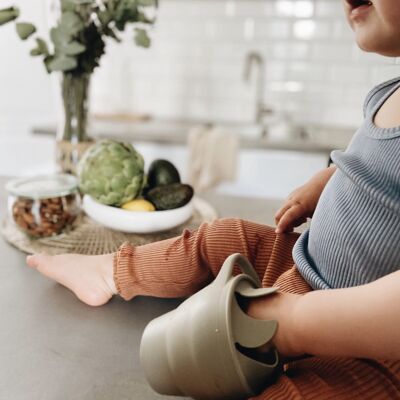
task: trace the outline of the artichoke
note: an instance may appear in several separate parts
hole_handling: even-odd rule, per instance
[[[128,143],[123,143],[111,140],[102,140],[89,148],[82,158],[78,165],[78,169],[79,187],[82,192],[91,196],[99,202],[108,205],[119,206],[133,199],[139,195],[142,189],[144,178],[144,161],[142,156]]]

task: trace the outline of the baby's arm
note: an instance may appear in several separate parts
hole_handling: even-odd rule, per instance
[[[280,233],[292,231],[294,227],[298,226],[305,222],[308,217],[312,217],[321,194],[328,181],[336,170],[334,165],[319,172],[310,179],[307,183],[293,191],[288,197],[284,204],[277,212],[275,216],[275,220],[277,227],[276,232]]]
[[[269,296],[252,301],[249,305],[248,313],[255,318],[270,319],[278,320],[279,326],[276,338],[276,345],[283,355],[292,356],[303,354],[311,354],[319,356],[356,357],[379,359],[400,359],[400,270],[369,284],[352,288],[314,291],[301,296],[297,295],[281,293],[276,296]]]

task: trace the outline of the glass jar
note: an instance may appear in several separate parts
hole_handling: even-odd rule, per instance
[[[5,187],[8,192],[8,217],[12,219],[19,229],[31,237],[36,238],[40,238],[54,236],[62,233],[71,228],[73,223],[80,212],[80,195],[78,189],[78,183],[76,177],[66,174],[50,175],[16,179],[8,182]]]

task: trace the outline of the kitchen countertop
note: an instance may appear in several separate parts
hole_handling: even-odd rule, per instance
[[[139,347],[141,335],[147,323],[154,318],[174,308],[179,304],[179,300],[140,297],[128,302],[116,297],[106,305],[98,308],[92,308],[80,302],[69,290],[47,279],[25,265],[25,255],[0,239],[0,277],[1,281],[0,302],[0,357],[1,361],[0,380],[0,399],[21,400],[124,400],[132,399],[151,400],[166,398],[155,394],[147,384],[139,364]],[[273,223],[273,213],[279,205],[279,201],[230,197],[211,194],[201,196],[214,205],[220,217],[235,216],[263,223]],[[4,189],[5,178],[0,176],[0,221],[4,219],[6,211],[6,195]]]
[[[240,137],[240,144],[242,149],[260,149],[290,151],[298,151],[310,153],[323,153],[330,154],[331,150],[346,148],[355,130],[351,128],[331,127],[319,125],[309,125],[299,130],[295,134],[281,138],[261,137],[261,127],[251,123],[235,123],[222,122],[218,124],[224,131],[236,134]],[[197,125],[204,125],[204,122],[179,120],[159,119],[144,121],[138,121],[92,118],[90,122],[90,136],[97,138],[111,138],[122,141],[151,142],[166,145],[183,145],[187,143],[187,136],[190,129]],[[56,129],[54,123],[33,128],[33,134],[56,135]]]

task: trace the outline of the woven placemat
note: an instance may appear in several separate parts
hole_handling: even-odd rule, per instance
[[[202,222],[210,222],[218,217],[214,208],[204,200],[198,198],[194,198],[194,211],[193,215],[186,223],[167,231],[149,234],[129,234],[115,231],[98,224],[85,215],[80,216],[76,221],[72,230],[54,237],[38,239],[34,239],[30,238],[20,231],[12,220],[6,219],[3,224],[1,231],[5,240],[20,250],[28,254],[41,253],[46,253],[52,255],[70,253],[93,255],[109,253],[116,251],[122,243],[128,241],[135,245],[141,245],[162,240],[180,235],[184,229],[196,229]]]

